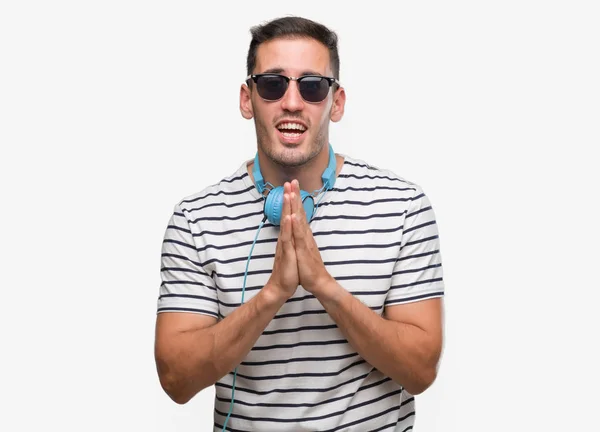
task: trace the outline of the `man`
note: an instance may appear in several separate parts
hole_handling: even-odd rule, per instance
[[[183,405],[204,388],[215,385],[214,430],[253,431],[410,431],[415,421],[415,396],[428,388],[435,379],[442,346],[442,299],[444,292],[438,234],[433,210],[421,188],[388,170],[380,169],[346,155],[334,153],[328,137],[329,122],[342,120],[346,96],[339,82],[339,61],[336,35],[320,24],[301,18],[282,18],[253,29],[247,64],[248,78],[239,91],[241,116],[255,121],[257,141],[256,158],[243,162],[238,171],[176,205],[163,242],[160,296],[158,302],[155,355],[161,384],[172,400]]]

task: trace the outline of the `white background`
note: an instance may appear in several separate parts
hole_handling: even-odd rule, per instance
[[[339,33],[342,79],[348,98],[344,120],[332,125],[331,140],[335,150],[389,169],[422,186],[434,204],[440,230],[446,286],[446,344],[438,380],[418,401],[416,432],[598,430],[598,289],[598,149],[600,137],[600,13],[595,1],[527,1],[329,2],[321,1],[278,2],[121,1],[3,1],[0,6],[1,282],[0,430],[8,431],[209,431],[212,424],[212,389],[205,390],[184,407],[173,403],[160,388],[153,359],[154,327],[162,236],[173,207],[181,198],[221,179],[255,154],[254,123],[242,119],[238,107],[239,84],[243,81],[250,26],[284,15],[297,14],[321,21]]]

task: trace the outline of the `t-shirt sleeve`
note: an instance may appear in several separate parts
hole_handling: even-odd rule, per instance
[[[160,275],[161,279],[157,309],[157,313],[166,312],[186,312],[202,314],[218,317],[219,310],[216,285],[212,277],[206,270],[200,260],[195,240],[189,222],[180,205],[176,205],[167,227],[164,237],[162,246]]]
[[[385,302],[386,306],[422,300],[437,297],[444,296],[444,286],[439,234],[434,211],[428,198],[421,188],[415,185],[415,192],[408,206],[404,222],[400,251],[391,278],[391,285]]]

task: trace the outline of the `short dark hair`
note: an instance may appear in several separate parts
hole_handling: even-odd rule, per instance
[[[253,73],[256,63],[256,55],[258,47],[260,44],[279,37],[305,37],[312,38],[320,42],[328,48],[330,57],[331,67],[334,77],[339,80],[339,75],[340,63],[338,49],[338,37],[336,33],[320,23],[304,18],[295,16],[278,18],[264,24],[252,27],[250,31],[252,36],[247,57],[247,74],[249,75]]]

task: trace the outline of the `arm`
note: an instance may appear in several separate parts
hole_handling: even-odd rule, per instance
[[[302,205],[295,194],[292,204],[294,240],[298,259],[299,276],[301,284],[319,300],[352,346],[365,360],[413,394],[421,393],[431,385],[437,375],[437,365],[442,351],[442,309],[441,300],[437,298],[423,299],[427,297],[439,297],[443,289],[438,251],[437,232],[433,223],[433,212],[423,193],[418,193],[412,201],[405,220],[403,235],[403,244],[390,281],[390,288],[385,303],[384,315],[381,317],[362,303],[338,283],[328,272],[324,265],[319,250],[305,218]],[[299,195],[297,183],[293,182],[293,192]]]
[[[182,404],[186,403],[201,390],[213,384],[238,365],[251,349],[270,321],[285,302],[286,298],[278,294],[268,283],[260,292],[249,301],[238,308],[223,320],[217,323],[214,317],[197,314],[164,312],[158,315],[156,325],[155,357],[160,383],[167,394],[176,402]]]
[[[202,289],[214,283],[207,272],[200,266],[191,268],[184,279],[195,277],[195,296],[209,299],[198,304],[192,302],[189,306],[215,316],[175,312],[162,312],[157,316],[155,342],[155,359],[160,382],[166,393],[176,402],[182,404],[186,403],[201,390],[212,385],[238,365],[252,348],[264,330],[280,308],[295,292],[299,284],[298,273],[292,237],[291,207],[289,197],[290,185],[283,186],[286,193],[282,215],[282,223],[276,248],[272,273],[266,285],[248,302],[243,304],[217,324],[218,302],[216,295],[217,289]],[[181,247],[181,243],[192,244],[188,229],[167,230],[169,240],[176,236],[174,243],[165,240],[163,258],[163,284],[161,288],[163,302],[172,301],[176,303],[163,303],[166,311],[179,305],[178,293],[167,287],[173,279],[182,280],[181,267],[189,265],[192,259],[180,259],[190,248]],[[180,218],[173,218],[170,226],[174,225]]]
[[[437,365],[442,351],[442,310],[441,299],[437,298],[387,307],[383,318],[361,302],[332,279],[321,285],[322,289],[314,293],[352,346],[365,360],[384,374],[403,386],[410,393],[414,395],[424,392],[433,382],[437,374]]]

